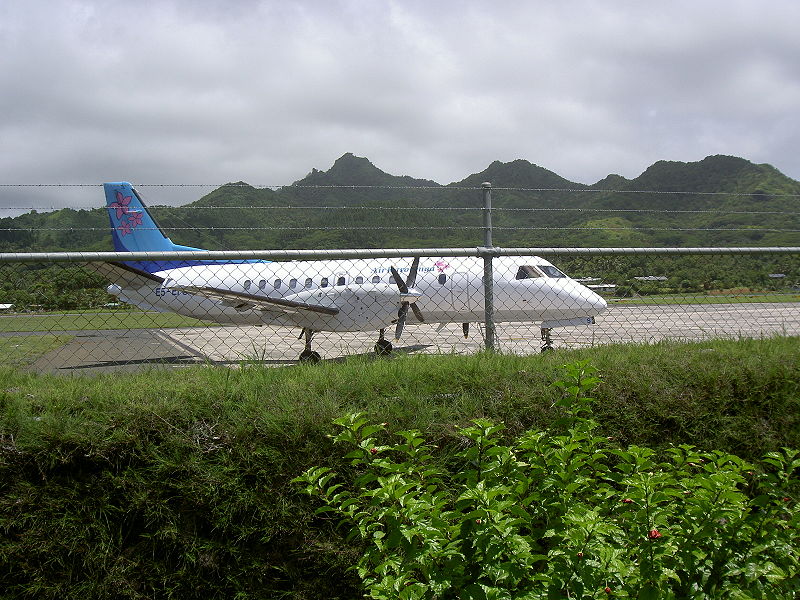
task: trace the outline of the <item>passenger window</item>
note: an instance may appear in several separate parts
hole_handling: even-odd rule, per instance
[[[372,277],[372,283],[376,283],[374,284],[380,283],[380,279],[381,280],[379,275],[376,275]]]
[[[364,277],[362,276],[357,276],[355,280],[355,283],[358,284],[363,284],[364,282]]]
[[[310,288],[313,286],[313,282],[312,278],[306,278],[305,283],[305,288]]]
[[[344,286],[346,282],[346,278],[343,276],[342,276],[338,278],[337,281],[336,285],[339,286]]]
[[[294,279],[294,278],[290,280],[289,284],[289,288],[291,289],[295,289],[297,285],[297,279]]]
[[[327,277],[323,277],[321,281],[321,286],[319,287],[327,287],[329,282]]]
[[[264,290],[266,286],[266,280],[262,279],[263,280],[260,280],[258,284],[258,288],[261,290]]]
[[[275,279],[274,284],[274,288],[279,290],[282,284],[282,280],[280,279]]]
[[[244,283],[244,289],[248,291],[251,286],[251,280],[245,280]]]
[[[447,275],[443,273],[438,276],[438,280],[439,284],[443,285],[446,283],[447,279]]]

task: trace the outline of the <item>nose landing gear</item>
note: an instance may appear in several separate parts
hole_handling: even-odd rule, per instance
[[[307,328],[303,328],[300,335],[301,339],[305,335],[305,348],[298,358],[301,363],[307,363],[314,364],[320,362],[321,358],[320,354],[317,352],[312,350],[312,345],[311,345],[314,332],[312,329]]]

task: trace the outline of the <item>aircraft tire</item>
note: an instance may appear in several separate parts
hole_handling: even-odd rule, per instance
[[[304,350],[299,357],[299,361],[302,363],[306,363],[315,364],[321,361],[321,357],[318,352],[309,350]]]
[[[381,356],[387,356],[392,354],[393,348],[391,341],[385,340],[380,340],[375,344],[374,349],[376,355]]]

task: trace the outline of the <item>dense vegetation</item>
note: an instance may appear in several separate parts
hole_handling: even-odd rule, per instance
[[[325,505],[319,510],[338,515],[365,547],[355,567],[369,597],[378,600],[549,600],[553,598],[634,598],[648,600],[723,597],[734,599],[791,597],[800,590],[800,511],[790,495],[800,482],[800,451],[786,448],[769,454],[756,466],[724,451],[702,452],[689,443],[659,451],[640,446],[622,447],[612,439],[596,434],[599,423],[592,418],[594,400],[589,395],[601,381],[587,360],[565,365],[562,377],[554,383],[564,394],[556,403],[562,415],[545,430],[530,430],[507,442],[503,435],[504,426],[482,417],[455,431],[463,441],[444,467],[435,460],[439,450],[417,430],[398,431],[392,443],[384,443],[386,424],[371,424],[362,414],[348,414],[334,422],[340,429],[333,441],[347,447],[355,475],[349,482],[327,467],[312,467],[296,480]]]
[[[7,370],[0,371],[0,598],[157,598],[357,598],[361,592],[356,574],[347,570],[362,554],[362,547],[336,527],[337,519],[313,514],[319,503],[304,496],[291,480],[313,465],[332,467],[345,477],[354,473],[341,448],[331,442],[332,420],[349,412],[365,412],[371,421],[387,423],[378,444],[391,444],[394,432],[415,428],[438,447],[436,462],[444,466],[468,441],[455,429],[478,417],[506,424],[502,439],[510,441],[528,429],[547,430],[559,415],[560,390],[552,387],[563,363],[588,358],[604,377],[595,392],[596,435],[625,447],[633,443],[662,451],[679,444],[730,452],[750,461],[784,446],[800,448],[800,346],[798,338],[608,347],[529,357],[482,355],[467,357],[421,356],[273,369],[245,365],[238,370],[196,368],[173,374],[161,372],[59,379]],[[794,508],[798,498],[796,489],[789,495]]]

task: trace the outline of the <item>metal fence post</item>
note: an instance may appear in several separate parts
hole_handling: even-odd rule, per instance
[[[491,207],[491,190],[492,184],[489,182],[482,183],[484,199],[484,207],[483,211],[484,221],[484,245],[487,252],[483,257],[484,263],[484,272],[483,277],[485,304],[485,347],[487,351],[495,351],[495,333],[494,314],[493,291],[493,275],[492,256],[488,251],[493,247],[492,236]]]

